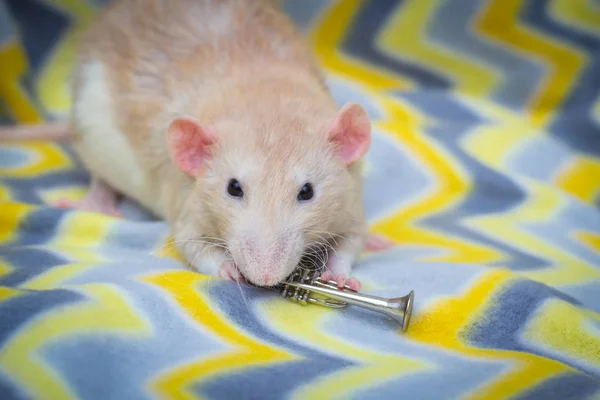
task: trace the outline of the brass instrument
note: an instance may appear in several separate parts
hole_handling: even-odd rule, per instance
[[[310,303],[333,308],[343,308],[350,304],[385,314],[399,323],[403,331],[406,331],[409,325],[414,299],[414,291],[410,291],[408,295],[401,297],[388,299],[359,293],[347,286],[340,290],[335,281],[322,281],[315,270],[305,269],[298,269],[283,283],[278,287],[283,298],[305,305]]]

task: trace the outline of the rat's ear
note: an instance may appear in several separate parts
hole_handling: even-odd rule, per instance
[[[338,112],[329,129],[329,140],[336,145],[338,154],[347,165],[355,162],[364,156],[370,146],[371,140],[371,126],[367,112],[359,104],[353,103],[346,103]]]
[[[185,116],[177,118],[170,124],[167,134],[167,143],[169,154],[174,163],[185,173],[192,176],[200,172],[205,165],[206,161],[211,157],[210,150],[210,146],[214,143],[216,138],[212,131],[202,126],[200,122],[194,118]]]

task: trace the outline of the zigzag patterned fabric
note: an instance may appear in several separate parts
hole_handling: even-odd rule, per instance
[[[173,250],[167,226],[130,205],[126,220],[54,207],[59,198],[78,199],[85,193],[89,178],[67,146],[33,140],[0,144],[0,399],[278,399],[282,398],[439,399],[600,399],[600,1],[584,0],[287,0],[283,6],[306,35],[327,72],[335,100],[362,102],[373,119],[374,137],[367,159],[365,198],[372,230],[393,239],[398,246],[380,254],[365,254],[355,269],[366,293],[387,297],[403,296],[414,288],[416,299],[411,326],[405,334],[387,317],[355,307],[338,310],[293,304],[270,290],[242,286],[189,271]],[[68,81],[77,33],[86,27],[104,2],[97,0],[0,0],[0,96],[5,123],[29,123],[65,116],[70,106]]]

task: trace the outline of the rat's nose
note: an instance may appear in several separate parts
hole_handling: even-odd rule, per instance
[[[285,258],[281,248],[275,242],[273,244],[258,240],[252,237],[245,240],[244,245],[244,253],[245,263],[244,274],[248,280],[256,285],[263,286],[272,286],[277,284],[281,279],[280,274],[284,267],[284,262]]]
[[[272,257],[265,257],[260,259],[249,261],[247,265],[247,271],[245,271],[245,275],[253,284],[261,286],[273,286],[279,283],[280,278],[278,272],[282,267],[279,260],[275,259]]]

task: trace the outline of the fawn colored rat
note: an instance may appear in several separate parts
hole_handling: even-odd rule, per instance
[[[276,1],[258,0],[124,0],[111,2],[82,38],[73,77],[73,104],[70,122],[73,148],[93,177],[90,192],[79,202],[61,205],[117,215],[116,191],[130,197],[168,221],[179,250],[197,271],[234,280],[246,280],[258,286],[272,286],[284,280],[298,264],[302,255],[324,245],[329,248],[324,277],[358,289],[361,285],[351,274],[352,265],[365,246],[373,251],[388,246],[384,239],[368,235],[362,193],[361,161],[371,143],[371,127],[367,113],[359,104],[349,103],[338,109],[331,97],[320,68],[290,19],[276,7]]]

